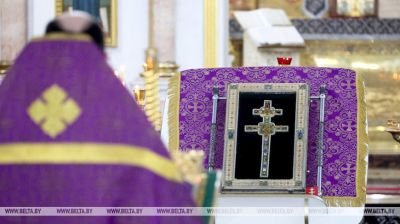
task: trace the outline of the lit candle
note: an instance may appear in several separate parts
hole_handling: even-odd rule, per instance
[[[126,70],[124,65],[120,65],[120,67],[118,73],[119,76],[118,77],[123,85],[125,85],[125,70]]]
[[[145,69],[145,71],[153,70],[154,68],[154,61],[153,57],[150,57],[150,56],[146,58]]]
[[[140,90],[138,85],[135,85],[134,90],[135,101],[136,100],[140,99],[139,98]]]
[[[134,88],[134,96],[136,101],[139,106],[144,107],[145,99],[145,90],[140,88],[137,84]]]

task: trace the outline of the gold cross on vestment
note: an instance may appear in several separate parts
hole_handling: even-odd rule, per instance
[[[33,101],[29,107],[27,112],[32,121],[40,127],[42,131],[52,138],[54,138],[66,130],[66,128],[77,120],[81,113],[81,110],[78,104],[72,98],[68,98],[66,91],[56,84],[54,84],[45,90],[40,97]]]
[[[263,118],[263,121],[258,123],[258,125],[245,125],[245,132],[251,133],[252,132],[257,132],[262,138],[262,151],[260,173],[260,178],[267,178],[269,175],[269,170],[270,148],[270,144],[272,135],[275,135],[276,132],[289,132],[289,126],[275,125],[275,123],[271,122],[271,118],[277,115],[283,115],[283,109],[275,109],[272,105],[272,100],[264,100],[264,106],[258,109],[253,109],[253,115],[257,115]]]

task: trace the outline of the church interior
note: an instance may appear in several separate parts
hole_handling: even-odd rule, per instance
[[[299,216],[255,215],[249,211],[253,215],[209,215],[202,223],[400,223],[400,98],[397,90],[400,86],[400,1],[395,0],[86,0],[0,0],[0,89],[11,82],[13,74],[18,72],[17,59],[25,47],[39,37],[44,36],[46,25],[58,15],[77,10],[84,11],[93,16],[103,29],[105,48],[105,59],[113,74],[143,112],[185,181],[193,187],[191,196],[198,207],[233,208],[265,207],[270,208],[301,208],[304,215]],[[7,135],[6,116],[0,112],[0,135]],[[310,208],[320,208],[330,216],[319,216],[310,212]],[[339,215],[337,208],[345,208],[353,211],[345,215]],[[50,138],[54,139],[68,132],[68,127]],[[8,164],[1,158],[3,148],[0,146],[0,167]],[[0,168],[0,182],[6,181],[2,173],[8,170]],[[9,142],[0,136],[0,145],[7,145]],[[374,209],[374,215],[368,215],[366,208]],[[123,126],[136,127],[134,122]],[[0,108],[4,104],[0,95]],[[0,207],[7,207],[3,202]]]

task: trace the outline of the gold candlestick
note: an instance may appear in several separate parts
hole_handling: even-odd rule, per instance
[[[161,127],[162,119],[160,107],[159,86],[159,78],[157,74],[156,74],[158,62],[156,57],[157,53],[156,49],[152,48],[148,48],[146,52],[146,62],[144,66],[146,71],[142,74],[145,81],[146,101],[144,106],[146,115],[147,115],[149,120],[153,125],[156,131],[160,131]]]
[[[159,95],[158,78],[155,73],[154,70],[152,70],[144,72],[144,77],[146,84],[146,89],[145,87],[146,95],[146,102],[144,107],[145,109],[146,114],[153,125],[156,131],[160,131],[161,129],[161,117],[160,104]]]
[[[134,90],[134,94],[135,100],[139,106],[143,109],[144,109],[145,103],[145,89],[140,88],[137,86],[135,86]]]

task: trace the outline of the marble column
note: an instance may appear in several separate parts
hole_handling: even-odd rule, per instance
[[[176,0],[153,0],[153,13],[152,35],[153,33],[152,42],[154,45],[158,52],[158,60],[161,62],[171,61],[175,62],[175,36],[176,4]]]
[[[0,0],[0,60],[3,60],[12,62],[16,57],[25,45],[27,41],[27,0]]]

